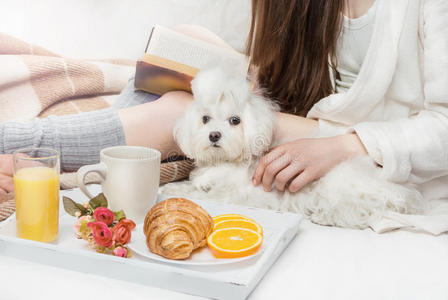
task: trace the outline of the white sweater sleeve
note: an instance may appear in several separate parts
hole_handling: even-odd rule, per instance
[[[425,96],[424,109],[414,116],[408,118],[382,122],[365,122],[359,123],[352,127],[359,136],[369,153],[381,153],[374,159],[382,165],[385,177],[393,181],[404,182],[412,174],[422,181],[448,174],[448,0],[426,0],[424,4],[423,19],[424,69],[424,92]]]

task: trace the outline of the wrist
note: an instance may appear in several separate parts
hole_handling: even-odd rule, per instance
[[[363,156],[368,154],[368,153],[364,146],[359,137],[356,133],[348,133],[350,134],[346,134],[339,136],[341,140],[342,144],[342,147],[345,154],[346,158],[350,158],[356,156]]]

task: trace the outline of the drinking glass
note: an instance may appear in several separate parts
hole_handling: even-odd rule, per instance
[[[60,162],[59,154],[56,150],[44,148],[26,148],[17,150],[13,154],[14,178],[14,189],[16,208],[16,213],[17,233],[18,237],[43,242],[51,242],[55,240],[58,234],[59,212],[59,184]]]

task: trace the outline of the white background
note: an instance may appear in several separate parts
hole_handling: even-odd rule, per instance
[[[0,32],[12,35],[47,48],[52,51],[64,56],[75,58],[124,58],[137,59],[143,54],[150,31],[154,23],[170,26],[184,23],[201,25],[213,31],[223,38],[238,50],[243,50],[249,26],[250,18],[250,0],[0,0]]]

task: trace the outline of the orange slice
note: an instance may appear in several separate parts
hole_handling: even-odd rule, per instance
[[[263,230],[261,226],[257,223],[256,222],[249,219],[228,219],[230,220],[225,220],[217,222],[214,226],[214,230],[218,230],[218,229],[235,227],[236,228],[245,228],[253,230],[261,234],[262,235],[263,234]]]
[[[257,252],[262,243],[263,239],[261,234],[251,229],[231,227],[229,228],[216,229],[207,239],[207,243],[213,255],[217,258],[237,258],[251,255]]]
[[[253,221],[252,219],[243,215],[237,214],[222,214],[224,215],[220,215],[213,217],[213,219],[215,224],[222,221],[227,220],[239,220],[243,219],[244,220],[249,220]]]

